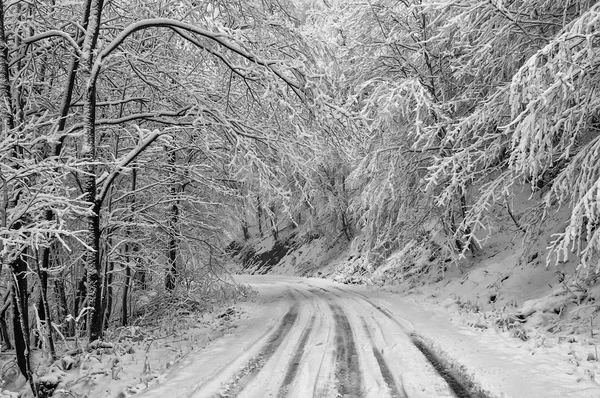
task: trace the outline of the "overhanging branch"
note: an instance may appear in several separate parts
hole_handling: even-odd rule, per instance
[[[265,67],[288,85],[299,96],[302,89],[300,85],[286,77],[281,72],[274,68],[276,61],[264,60],[228,40],[230,36],[200,28],[190,24],[172,19],[161,18],[147,19],[136,22],[127,27],[105,47],[99,53],[92,67],[90,81],[94,85],[99,74],[104,60],[114,51],[132,34],[138,31],[150,28],[164,27],[172,29],[177,32],[177,29],[194,33],[207,38],[219,44],[230,51],[243,57],[255,64]]]

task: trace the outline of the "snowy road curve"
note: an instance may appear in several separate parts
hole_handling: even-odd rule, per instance
[[[410,338],[411,324],[363,295],[324,281],[264,276],[245,278],[259,293],[257,310],[260,314],[250,317],[238,327],[174,371],[171,377],[146,393],[145,397],[174,396],[207,397],[439,397],[457,396]]]

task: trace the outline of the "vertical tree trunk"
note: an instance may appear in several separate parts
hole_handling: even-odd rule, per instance
[[[29,358],[30,354],[28,321],[27,290],[27,281],[26,277],[27,265],[21,253],[14,253],[18,256],[10,263],[13,280],[13,322],[15,338],[15,346],[18,366],[21,372],[27,379],[35,396],[38,395],[33,381]],[[0,112],[1,124],[0,137],[9,135],[15,127],[13,101],[9,76],[9,49],[5,33],[4,1],[0,0]],[[2,202],[2,217],[0,226],[6,229],[7,210],[9,206],[7,193],[6,181],[3,181],[4,196]]]
[[[171,204],[169,208],[168,227],[169,239],[168,237],[167,258],[167,270],[165,280],[165,289],[168,291],[172,291],[175,287],[179,271],[178,267],[179,235],[178,237],[179,221],[179,202],[178,197],[181,185],[178,181],[173,181],[170,188]],[[176,177],[174,170],[174,166],[176,162],[176,153],[172,148],[168,148],[167,157],[168,164],[170,165],[171,176],[174,180]]]
[[[56,298],[59,304],[57,307],[57,313],[59,322],[64,321],[69,312],[69,308],[64,285],[64,281],[61,277],[54,280],[54,290]],[[67,331],[68,335],[72,335],[69,328]]]
[[[137,250],[137,246],[134,242],[130,242],[131,228],[128,224],[126,231],[126,237],[127,241],[125,249],[126,255],[124,283],[122,295],[122,307],[121,322],[122,326],[126,326],[128,323],[129,313],[128,315],[129,297],[129,292],[132,281],[130,264],[131,260],[136,261],[135,257],[135,253]],[[131,178],[131,187],[130,191],[134,193],[137,188],[137,170],[134,163]],[[130,209],[131,213],[130,221],[133,221],[134,214],[136,207],[135,195],[133,195]]]
[[[88,202],[91,211],[87,218],[86,232],[84,236],[84,241],[87,247],[85,259],[86,266],[88,311],[87,333],[89,343],[102,338],[102,295],[101,274],[102,268],[99,255],[100,237],[100,214],[101,206],[96,197],[97,193],[96,178],[96,133],[95,129],[96,109],[96,81],[97,75],[92,75],[93,55],[99,33],[103,0],[94,0],[91,4],[87,31],[85,35],[81,57],[82,75],[87,84],[85,88],[83,117],[84,129],[84,142],[81,158],[85,162],[83,182],[85,200]]]
[[[34,394],[37,395],[36,387],[34,383],[33,378],[30,361],[30,347],[29,330],[28,307],[27,272],[27,264],[22,255],[19,255],[17,259],[12,262],[11,268],[14,281],[13,282],[14,291],[13,298],[13,325],[17,363],[21,372],[28,381]]]
[[[9,350],[13,348],[9,338],[8,329],[6,321],[6,311],[10,306],[12,302],[13,298],[13,291],[11,284],[0,302],[2,303],[2,308],[0,308],[0,335],[2,342],[1,349],[2,351]]]
[[[104,275],[103,282],[103,304],[102,306],[104,311],[103,318],[102,327],[105,331],[109,324],[112,311],[113,302],[113,298],[114,262],[106,254],[106,262]],[[111,247],[112,243],[112,239],[108,238],[107,246]]]
[[[465,220],[467,211],[466,197],[465,193],[462,193],[460,199],[461,212],[462,214],[463,220]],[[474,254],[477,250],[477,246],[474,240],[470,238],[469,239],[467,243],[468,243],[468,247],[470,251]],[[465,233],[466,235],[470,235],[472,233],[471,229],[468,225],[465,229]]]
[[[9,49],[8,44],[6,41],[4,19],[4,1],[0,0],[0,115],[2,126],[2,131],[5,135],[14,128],[13,100],[10,89],[9,70]]]
[[[177,235],[177,230],[179,222],[179,206],[178,201],[174,201],[170,207],[170,214],[168,222],[169,226],[169,234],[167,259],[168,263],[167,268],[167,274],[165,280],[165,287],[168,291],[172,291],[175,287],[179,271],[177,258],[179,245],[179,239]]]
[[[259,233],[261,238],[263,237],[262,220],[262,213],[263,213],[260,197],[257,197],[257,203],[258,201],[257,210],[257,217]]]
[[[250,238],[248,223],[245,219],[241,221],[241,226],[245,242],[246,240],[247,242]]]
[[[8,329],[4,315],[3,313],[1,318],[0,316],[0,336],[1,334],[2,343],[1,350],[4,351],[10,350],[13,348],[9,338]]]
[[[44,320],[46,328],[47,337],[51,357],[54,361],[56,358],[56,354],[53,336],[51,312],[49,307],[47,294],[48,282],[48,272],[44,269],[40,268],[39,262],[36,262],[37,270],[36,269],[40,282],[40,296],[38,306],[39,306],[38,311],[40,311],[40,319]],[[49,259],[50,253],[47,247],[42,250],[42,264],[49,264]]]
[[[274,205],[272,205],[268,207],[272,215],[269,215],[269,219],[271,224],[271,227],[272,235],[275,241],[279,241],[278,230],[278,221],[276,213],[275,214],[276,209]]]
[[[84,268],[84,273],[78,281],[76,289],[74,293],[73,305],[73,309],[72,316],[77,317],[80,311],[86,303],[87,291],[87,275]],[[75,325],[74,320],[70,325],[70,333],[72,336],[79,331],[75,329],[76,325]]]
[[[122,295],[122,305],[121,322],[122,326],[128,326],[128,321],[129,313],[128,315],[129,296],[129,292],[131,281],[131,269],[127,264],[125,271],[124,281],[124,285]]]

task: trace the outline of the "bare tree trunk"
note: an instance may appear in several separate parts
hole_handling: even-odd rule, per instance
[[[278,221],[276,213],[275,214],[276,209],[274,205],[269,206],[269,208],[271,215],[269,215],[269,219],[271,224],[271,230],[274,240],[278,242],[279,238],[278,232],[279,234],[278,225]]]
[[[17,361],[20,371],[27,379],[35,396],[37,394],[31,371],[28,321],[27,290],[27,281],[26,277],[27,265],[21,253],[14,253],[18,255],[10,264],[13,280],[13,321]],[[0,116],[2,123],[0,133],[8,135],[15,127],[13,101],[9,76],[9,49],[5,33],[4,1],[0,0]],[[7,182],[3,179],[2,217],[0,221],[0,226],[6,228],[8,204]]]
[[[131,269],[127,264],[126,266],[124,280],[124,285],[122,295],[122,305],[121,322],[122,326],[128,326],[128,319],[129,315],[128,312],[129,296],[129,292],[131,281]]]
[[[74,294],[73,305],[73,311],[72,316],[77,317],[80,311],[86,303],[87,291],[87,276],[85,272],[81,277],[77,284]],[[78,331],[73,320],[70,325],[71,335],[75,335]]]
[[[56,354],[53,336],[51,312],[49,307],[47,291],[48,285],[48,273],[45,269],[40,268],[39,262],[36,262],[37,272],[40,282],[40,297],[38,306],[39,306],[38,310],[40,314],[39,318],[45,322],[47,337],[51,357],[54,361],[56,358]],[[48,249],[45,247],[42,251],[42,264],[49,264],[49,258],[50,254]]]
[[[241,223],[242,233],[243,231],[244,240],[247,241],[250,239],[249,229],[247,221],[244,218]]]
[[[27,272],[27,264],[21,253],[17,259],[12,262],[11,268],[14,281],[13,282],[14,291],[13,298],[13,321],[15,344],[17,363],[21,372],[28,381],[34,394],[37,395],[37,392],[33,377],[30,361],[30,347],[29,330],[28,307]]]
[[[262,213],[263,213],[260,197],[257,197],[258,204],[257,207],[257,217],[259,233],[261,238],[265,235],[263,235],[262,222]]]
[[[13,100],[10,89],[9,70],[9,48],[6,41],[4,19],[4,1],[0,0],[0,117],[2,121],[2,130],[6,133],[14,128]]]
[[[462,216],[464,221],[466,218],[467,209],[466,200],[466,195],[462,192],[460,199],[460,203]],[[474,254],[477,250],[478,249],[476,244],[473,239],[469,238],[468,242],[468,247],[470,251]],[[468,225],[465,229],[465,233],[466,235],[470,235],[472,233],[471,229]]]
[[[88,317],[87,331],[89,343],[102,338],[102,294],[101,275],[102,267],[99,254],[100,250],[100,215],[101,205],[97,199],[96,172],[96,132],[95,128],[96,112],[96,75],[92,75],[93,55],[99,33],[103,0],[94,0],[91,4],[88,25],[84,40],[81,58],[82,73],[84,80],[87,84],[85,88],[83,117],[84,121],[84,143],[82,151],[82,158],[85,162],[83,182],[85,199],[90,206],[91,211],[87,218],[87,226],[84,241],[87,247],[87,251],[85,259],[86,264],[87,284]]]
[[[131,234],[131,226],[128,225],[126,231],[126,237],[127,241],[125,249],[126,253],[126,264],[123,290],[122,295],[122,307],[121,322],[122,326],[127,326],[129,315],[128,311],[129,301],[129,293],[132,282],[130,262],[132,261],[137,262],[136,256],[137,248],[137,244],[131,241],[130,242]],[[130,192],[135,192],[137,188],[137,169],[134,163],[132,171]],[[133,221],[133,216],[136,209],[136,202],[135,195],[132,195],[130,210],[131,212],[131,216],[130,221]],[[145,275],[143,277],[145,280]]]
[[[177,230],[179,222],[179,205],[177,201],[174,201],[170,207],[169,228],[169,235],[167,259],[168,263],[167,273],[165,281],[165,287],[168,291],[172,291],[175,287],[179,272],[178,265],[178,259],[179,239],[177,235]]]
[[[167,291],[171,291],[175,288],[177,279],[179,272],[178,266],[179,240],[178,232],[179,226],[179,217],[180,213],[178,196],[180,191],[181,184],[177,181],[173,181],[170,188],[171,204],[169,208],[168,227],[169,239],[168,237],[167,258],[167,270],[165,280],[165,288]],[[171,169],[171,177],[175,179],[175,174],[173,170],[176,160],[176,152],[172,149],[168,148],[167,159]]]
[[[8,289],[2,298],[2,306],[0,309],[0,336],[2,340],[2,345],[1,347],[2,351],[9,350],[13,348],[9,338],[8,329],[6,321],[6,311],[10,306],[12,302],[13,298],[13,290],[11,284]]]
[[[59,321],[63,321],[69,313],[69,308],[65,290],[64,281],[62,278],[54,279],[54,289],[57,300],[59,304],[57,308],[58,317]],[[68,335],[72,335],[70,326],[67,330]]]
[[[114,263],[107,254],[104,276],[103,281],[103,304],[102,306],[104,311],[103,318],[102,327],[105,331],[109,324],[112,311],[113,301],[113,282],[114,278],[113,274],[114,268]],[[111,248],[112,242],[112,238],[108,238],[107,246]]]

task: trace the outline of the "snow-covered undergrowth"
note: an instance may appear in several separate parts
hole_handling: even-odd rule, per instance
[[[251,298],[255,293],[244,286],[227,283],[212,288],[220,290],[209,295],[175,291],[172,295],[146,293],[144,297],[140,297],[141,304],[131,326],[108,328],[103,341],[87,346],[85,339],[65,338],[57,343],[57,360],[53,361],[40,350],[34,351],[33,361],[38,383],[38,396],[43,397],[116,397],[123,398],[135,395],[152,386],[172,367],[193,352],[203,348],[212,341],[224,335],[230,329],[236,327],[235,320],[244,314],[234,303]],[[0,397],[31,397],[31,393],[12,356],[0,357],[0,368],[2,372]]]

